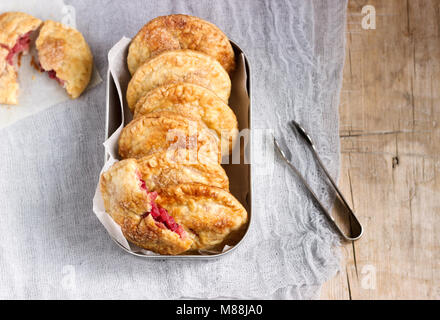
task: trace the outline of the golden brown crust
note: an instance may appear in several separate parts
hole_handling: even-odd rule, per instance
[[[208,159],[204,159],[196,162],[184,161],[178,161],[173,159],[165,152],[163,151],[138,159],[138,166],[140,174],[145,182],[146,188],[150,191],[154,191],[165,188],[171,185],[185,183],[198,183],[215,186],[229,191],[229,180],[224,170],[221,165]]]
[[[74,29],[54,21],[49,20],[44,22],[39,35],[36,41],[36,46],[38,51],[40,63],[43,69],[47,71],[54,70],[58,78],[64,81],[64,86],[67,92],[72,99],[79,97],[81,93],[85,90],[90,80],[93,66],[93,57],[88,45],[80,32]]]
[[[138,220],[130,219],[125,219],[123,224],[121,227],[125,237],[131,242],[142,248],[164,255],[176,255],[188,250],[191,246],[193,242],[192,235],[186,233],[185,237],[181,238],[178,234],[165,228],[159,227],[151,216],[152,215],[148,215],[143,218],[139,218]]]
[[[222,189],[206,185],[194,184],[183,184],[171,186],[159,192],[159,196],[156,200],[157,204],[168,210],[169,214],[173,216],[177,223],[184,226],[193,236],[193,243],[191,249],[207,249],[223,241],[230,232],[238,229],[247,223],[247,212],[237,199],[228,192]]]
[[[8,46],[10,50],[16,43],[19,37],[25,34],[38,28],[42,21],[28,14],[21,12],[7,12],[0,15],[0,44]]]
[[[216,59],[224,68],[229,74],[234,69],[235,63],[234,51],[227,37],[218,27],[211,23],[202,19],[192,16],[180,14],[171,15],[158,17],[145,24],[134,38],[130,45],[127,60],[128,67],[131,74],[133,74],[141,64],[150,58],[168,50],[185,49],[189,49],[202,52]]]
[[[180,155],[179,159],[187,159],[194,162],[200,160],[199,155],[212,159],[212,161],[221,161],[220,148],[220,143],[216,134],[210,130],[200,121],[183,117],[180,115],[169,112],[157,112],[134,119],[123,129],[119,138],[119,153],[122,158],[138,158],[150,155],[159,151],[164,151],[168,152],[174,157],[176,153]]]
[[[17,79],[17,74],[13,66],[8,64],[6,61],[6,58],[9,52],[9,51],[5,49],[0,47],[0,104],[9,104],[14,105],[18,103],[18,91],[19,87]]]
[[[185,234],[182,238],[176,233],[161,226],[147,213],[151,211],[151,202],[155,199],[146,190],[142,188],[136,161],[132,159],[128,159],[115,164],[107,171],[101,175],[100,184],[101,193],[103,198],[106,211],[121,228],[124,235],[129,241],[143,248],[162,254],[178,254],[190,248],[192,240],[189,234]]]
[[[231,82],[228,75],[219,62],[209,56],[199,52],[191,50],[176,50],[172,51],[167,51],[147,61],[138,68],[128,85],[127,92],[127,100],[128,106],[132,109],[141,96],[150,90],[162,85],[179,82],[187,82],[197,84],[203,87],[210,89],[222,99],[228,101],[231,89]]]
[[[228,105],[211,91],[203,87],[189,83],[176,83],[158,87],[149,91],[139,99],[134,108],[134,118],[154,112],[169,111],[193,118],[200,119],[211,129],[214,130],[221,139],[223,155],[231,151],[238,134],[238,125],[236,117],[234,113]]]

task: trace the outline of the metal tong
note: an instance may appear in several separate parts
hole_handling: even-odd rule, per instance
[[[293,131],[300,135],[304,139],[311,150],[318,163],[330,181],[333,188],[339,196],[342,202],[347,209],[349,214],[349,218],[351,234],[349,235],[345,234],[338,225],[335,220],[320,201],[305,179],[297,169],[291,162],[274,137],[274,143],[284,160],[300,179],[301,181],[311,194],[321,210],[327,217],[336,229],[345,240],[352,241],[357,240],[362,236],[363,228],[353,211],[350,207],[334,181],[323,164],[319,156],[312,140],[301,125],[292,119],[289,123]]]

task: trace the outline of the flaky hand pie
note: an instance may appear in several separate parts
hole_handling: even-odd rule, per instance
[[[138,168],[147,189],[153,191],[166,188],[167,186],[184,183],[200,183],[217,187],[227,190],[229,190],[229,180],[224,170],[220,164],[208,158],[202,159],[203,155],[199,155],[199,161],[189,161],[185,159],[176,159],[170,154],[165,151],[161,151],[137,160],[133,159],[122,160],[121,162],[126,161],[137,161]]]
[[[184,229],[173,220],[164,209],[159,208],[155,202],[157,196],[157,192],[150,192],[145,188],[135,161],[122,161],[115,164],[106,172],[101,175],[100,186],[106,211],[121,228],[124,235],[129,241],[143,248],[162,254],[178,254],[189,249],[193,241]]]
[[[139,99],[148,91],[162,85],[179,82],[187,82],[197,84],[211,90],[227,103],[231,90],[231,82],[228,74],[218,61],[205,54],[191,50],[176,50],[172,51],[167,51],[147,61],[138,68],[128,85],[126,99],[131,110]]]
[[[119,171],[126,167],[136,167],[139,176],[142,180],[143,185],[147,190],[152,191],[163,189],[171,185],[185,183],[199,183],[213,186],[229,190],[229,180],[224,170],[221,165],[208,159],[204,162],[176,161],[170,157],[166,152],[159,152],[137,159],[132,158],[119,161],[118,164]]]
[[[143,248],[162,254],[178,254],[188,250],[207,249],[223,241],[231,232],[240,228],[247,222],[247,212],[239,202],[228,192],[220,188],[194,183],[182,183],[178,185],[170,185],[156,192],[148,190],[135,160],[117,162],[107,171],[101,175],[100,186],[106,210],[119,225],[125,237],[131,242]]]
[[[171,111],[188,117],[200,119],[206,124],[208,128],[213,129],[221,139],[223,155],[231,151],[238,134],[238,125],[236,117],[234,113],[228,105],[211,91],[203,87],[189,83],[177,83],[173,84],[161,86],[149,91],[143,96],[138,101],[134,107],[134,118],[154,112]]]
[[[7,12],[0,15],[0,103],[9,104],[18,104],[18,92],[19,86],[17,80],[17,75],[14,66],[14,57],[20,54],[27,54],[29,50],[29,46],[31,41],[30,37],[31,33],[37,29],[42,21],[23,12]]]
[[[152,154],[158,151],[165,151],[171,154],[179,154],[179,159],[187,159],[190,161],[200,161],[199,155],[210,158],[213,161],[221,162],[220,143],[216,133],[207,128],[205,124],[196,119],[190,119],[174,113],[164,111],[139,117],[133,120],[123,129],[119,138],[119,153],[122,158],[138,158]]]
[[[211,23],[197,17],[180,14],[171,15],[158,17],[145,24],[132,41],[130,45],[127,60],[128,67],[131,74],[133,74],[141,64],[150,58],[165,51],[180,49],[189,49],[202,52],[216,59],[224,68],[229,73],[234,69],[235,61],[234,52],[230,43],[227,37],[218,27]]]
[[[69,96],[73,99],[77,98],[85,89],[90,81],[93,64],[93,59],[92,54],[88,45],[80,32],[74,29],[54,21],[49,20],[44,22],[36,42],[40,64],[42,69],[48,72],[50,77],[56,79],[66,90]]]

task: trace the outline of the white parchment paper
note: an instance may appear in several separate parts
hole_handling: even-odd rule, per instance
[[[41,111],[49,107],[69,99],[69,97],[65,91],[57,82],[49,78],[47,73],[41,73],[30,65],[32,55],[37,56],[34,45],[29,54],[22,57],[21,61],[21,65],[18,71],[19,91],[19,105],[6,105],[0,104],[0,129],[12,124],[21,119]],[[0,2],[0,13],[11,11],[21,11],[32,15],[44,21],[49,19],[61,22],[72,27],[76,28],[76,18],[74,6],[69,5],[65,5],[63,0],[44,1],[32,0],[20,0],[6,1],[4,0]],[[91,88],[103,81],[94,67],[91,80],[87,89]]]

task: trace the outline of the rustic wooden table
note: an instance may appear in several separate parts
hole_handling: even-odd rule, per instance
[[[440,0],[377,0],[361,1],[349,0],[347,16],[347,31],[346,58],[340,108],[341,175],[339,185],[355,210],[365,229],[363,239],[343,245],[342,270],[323,287],[321,294],[322,299],[440,299],[440,231],[440,158]],[[366,5],[373,5],[376,12],[376,30],[363,30],[361,23],[363,17],[362,8]]]

